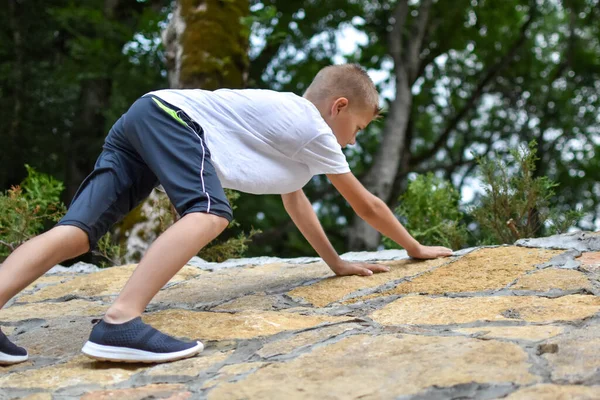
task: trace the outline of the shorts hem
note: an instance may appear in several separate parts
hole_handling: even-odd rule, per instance
[[[97,242],[92,241],[91,229],[89,226],[79,221],[75,220],[61,220],[54,226],[73,226],[77,227],[81,229],[87,234],[88,238],[89,247],[89,251],[91,251],[95,249],[97,245]]]
[[[222,210],[216,209],[212,206],[207,212],[207,207],[202,205],[203,206],[195,206],[188,209],[180,216],[182,217],[190,213],[196,212],[200,212],[202,213],[215,215],[227,219],[230,224],[233,219],[233,216],[231,212],[229,212]]]

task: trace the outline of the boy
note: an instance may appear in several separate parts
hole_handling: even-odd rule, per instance
[[[256,194],[281,194],[286,211],[314,249],[337,275],[369,275],[390,270],[382,265],[342,261],[328,240],[302,188],[315,174],[326,174],[335,187],[358,214],[376,229],[402,246],[415,258],[433,258],[450,255],[452,251],[446,248],[422,246],[408,234],[383,201],[368,192],[352,174],[341,148],[355,142],[356,134],[367,126],[378,114],[378,93],[372,81],[361,67],[351,64],[326,67],[319,72],[303,97],[264,90],[162,90],[149,93],[136,101],[111,129],[93,171],[84,181],[76,194],[66,215],[54,228],[22,245],[11,254],[0,269],[0,308],[24,288],[56,264],[89,251],[109,228],[140,202],[160,183],[182,217],[154,242],[103,319],[93,327],[90,337],[81,351],[95,359],[128,362],[165,362],[193,356],[203,349],[201,342],[187,342],[170,337],[142,322],[141,315],[155,294],[204,246],[220,234],[232,220],[232,212],[224,194],[223,187]],[[0,330],[0,363],[13,363],[27,360],[27,352],[9,341]]]

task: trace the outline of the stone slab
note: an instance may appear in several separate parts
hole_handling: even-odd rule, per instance
[[[484,338],[494,338],[535,341],[545,340],[561,334],[565,331],[564,327],[545,325],[531,325],[527,326],[491,326],[472,328],[453,329],[457,332]]]
[[[208,340],[245,339],[256,337],[268,336],[285,331],[311,328],[321,324],[348,321],[351,318],[324,315],[320,316],[308,316],[285,312],[247,312],[237,313],[197,312],[182,310],[167,310],[145,315],[144,320],[168,334],[180,337],[186,337],[191,339]]]
[[[274,310],[277,302],[277,296],[273,295],[267,295],[264,293],[259,293],[259,294],[244,296],[220,305],[212,309],[214,311],[241,311],[262,310],[267,311]]]
[[[94,361],[84,356],[78,356],[65,363],[45,367],[37,369],[32,369],[20,372],[14,372],[4,376],[0,376],[0,387],[9,388],[33,388],[50,389],[54,390],[82,384],[94,384],[102,386],[110,385],[125,381],[143,368],[138,364],[120,364],[100,362]]]
[[[289,353],[297,349],[323,341],[341,334],[347,331],[361,327],[357,324],[340,324],[304,332],[298,333],[289,338],[276,341],[269,342],[258,351],[255,353],[262,357],[266,358]]]
[[[596,323],[579,328],[573,328],[569,333],[549,340],[548,344],[558,347],[556,352],[543,354],[543,357],[547,359],[550,368],[552,381],[564,383],[580,383],[590,379],[597,382],[600,377],[600,324]]]
[[[135,269],[138,265],[129,265],[125,266],[107,268],[97,272],[86,275],[80,275],[70,281],[57,285],[45,287],[30,295],[23,295],[18,298],[18,302],[32,302],[58,298],[69,295],[73,295],[81,297],[107,296],[116,295],[120,292]],[[196,268],[189,266],[184,266],[170,281],[170,283],[183,281],[202,274],[207,273]]]
[[[187,359],[159,365],[153,367],[145,373],[150,376],[171,375],[193,377],[198,376],[201,372],[218,363],[220,363],[227,359],[232,354],[231,350],[227,352],[217,352],[210,355],[205,355],[201,353],[197,356]]]
[[[556,249],[575,249],[579,251],[600,251],[600,237],[597,233],[591,232],[574,232],[572,233],[564,234],[541,238],[531,238],[518,240],[515,244],[519,246]]]
[[[591,290],[592,288],[588,278],[582,273],[578,271],[554,268],[547,268],[521,277],[510,289],[521,290],[529,290],[545,292],[554,289],[567,290]]]
[[[581,268],[587,271],[592,272],[600,272],[600,252],[588,252],[583,254],[577,259],[581,264]]]
[[[26,348],[31,356],[38,356],[63,358],[71,356],[79,355],[82,347],[88,338],[93,327],[90,317],[71,317],[67,318],[58,318],[49,320],[44,326],[35,329],[27,330],[23,333],[17,336],[15,340],[18,345]]]
[[[600,398],[600,386],[576,386],[566,385],[544,384],[539,384],[518,390],[505,398],[505,400],[582,400],[596,400]]]
[[[103,316],[109,306],[99,302],[95,302],[83,300],[72,300],[64,302],[53,302],[33,303],[21,305],[14,305],[0,310],[0,321],[7,322],[14,321],[18,321],[35,318],[44,319],[56,318],[66,316]]]
[[[423,296],[409,296],[399,299],[372,313],[372,318],[377,322],[384,325],[400,325],[404,324],[423,325],[437,325],[460,324],[482,321],[520,321],[537,322],[576,321],[589,317],[600,311],[600,298],[595,296],[577,295],[572,295],[551,299],[533,296],[502,296],[459,298],[448,298],[444,297],[434,298]]]
[[[394,294],[421,293],[436,294],[485,291],[502,289],[527,271],[534,270],[536,265],[547,261],[562,252],[558,251],[522,248],[513,246],[504,246],[493,248],[485,248],[471,252],[454,262],[422,275],[409,282],[402,283],[392,290],[382,293],[385,295]]]
[[[133,388],[123,389],[103,390],[90,392],[81,397],[81,400],[142,400],[155,399],[178,400],[184,400],[192,398],[192,393],[186,390],[185,386],[180,384],[153,384],[151,385]]]
[[[32,291],[40,289],[40,288],[66,282],[74,278],[74,275],[44,275],[26,287],[23,291],[23,293]]]
[[[52,400],[52,394],[48,393],[37,393],[22,398],[21,400]]]
[[[248,363],[244,363],[227,365],[222,367],[218,372],[216,376],[208,380],[203,384],[202,388],[210,388],[224,382],[227,382],[241,375],[245,375],[254,372],[259,369],[265,366],[271,364],[266,362],[250,362]]]
[[[441,258],[436,260],[420,261],[409,259],[396,261],[384,262],[383,264],[390,266],[390,272],[382,273],[378,273],[368,277],[355,276],[332,277],[320,281],[308,286],[299,287],[287,293],[290,297],[301,299],[310,303],[317,307],[323,307],[333,302],[339,301],[348,295],[359,290],[369,288],[375,288],[392,281],[415,275],[439,266],[452,260],[448,258]]]
[[[514,344],[495,341],[485,341],[461,337],[441,337],[405,335],[401,337],[386,335],[376,336],[356,335],[327,346],[320,347],[289,362],[270,364],[237,382],[219,384],[208,393],[208,399],[284,399],[288,400],[313,398],[330,399],[394,399],[401,395],[414,394],[432,386],[446,387],[474,382],[482,382],[530,384],[540,380],[530,373],[527,353]]]
[[[168,305],[185,303],[190,305],[215,303],[233,299],[247,295],[265,292],[282,291],[305,282],[333,275],[332,271],[323,263],[318,263],[303,265],[297,265],[281,263],[243,268],[233,268],[216,271],[163,290],[154,298],[153,303]]]

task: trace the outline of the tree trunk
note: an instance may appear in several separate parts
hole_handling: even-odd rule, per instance
[[[426,34],[432,0],[423,0],[419,9],[419,13],[412,24],[412,29],[408,32],[406,21],[409,13],[408,0],[403,0],[398,3],[394,12],[394,20],[389,39],[390,52],[395,63],[396,96],[390,106],[390,110],[383,133],[383,138],[371,168],[365,176],[363,183],[369,191],[387,203],[389,202],[398,170],[401,162],[401,157],[405,151],[407,128],[410,117],[412,102],[411,86],[418,72],[420,64],[420,54],[423,38]],[[357,216],[354,220],[348,236],[348,245],[350,250],[354,251],[375,249],[381,240],[378,232]]]
[[[171,20],[163,34],[163,43],[166,49],[167,66],[170,88],[200,88],[211,90],[222,88],[239,88],[244,86],[248,75],[248,55],[249,29],[242,24],[242,18],[249,15],[249,0],[232,0],[228,1],[216,0],[180,0],[177,4]]]
[[[248,74],[248,66],[249,29],[242,24],[242,18],[250,15],[249,0],[179,0],[175,6],[172,17],[162,34],[163,44],[165,48],[166,64],[168,74],[169,86],[176,89],[189,88],[198,88],[210,90],[221,88],[240,88],[245,86]],[[136,238],[140,234],[128,234],[119,231],[119,237],[127,238],[125,262],[136,262],[140,255],[144,253],[151,242],[161,233],[159,227],[159,217],[162,212],[157,204],[161,203],[155,191],[150,197],[131,212],[121,226],[126,226],[130,232],[143,232],[143,242]],[[179,217],[171,204],[170,212],[175,222]]]

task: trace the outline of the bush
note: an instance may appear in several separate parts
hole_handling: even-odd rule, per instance
[[[12,187],[5,193],[0,195],[0,259],[5,258],[20,245],[26,241],[42,233],[62,218],[66,211],[66,207],[60,200],[60,195],[64,188],[63,183],[46,174],[39,173],[26,164],[28,175],[19,186]],[[234,257],[241,257],[247,248],[247,244],[258,231],[253,230],[247,235],[243,233],[236,237],[224,238],[212,242],[201,251],[199,255],[209,261],[222,261]],[[125,244],[119,241],[109,232],[98,241],[98,249],[91,252],[102,259],[98,262],[101,267],[124,264],[126,251]],[[156,236],[146,235],[153,239],[174,223],[178,217],[165,193],[160,193],[159,200],[151,205],[151,213],[157,213]],[[234,201],[239,197],[238,193],[231,191],[226,191],[228,199],[234,208]],[[233,221],[231,226],[235,226],[237,222]]]
[[[35,171],[30,165],[25,165],[28,175],[20,185],[13,187],[3,194],[0,194],[0,257],[5,258],[15,249],[26,241],[40,233],[52,223],[56,222],[64,215],[66,208],[60,200],[60,194],[64,188],[61,182],[48,175]]]
[[[421,175],[409,183],[407,191],[399,199],[400,204],[395,211],[411,235],[423,245],[441,245],[453,248],[460,248],[467,242],[467,228],[460,222],[463,216],[458,206],[459,194],[450,182],[437,177],[431,173]],[[384,238],[385,247],[399,248],[397,244],[388,238]]]
[[[484,243],[512,243],[521,238],[534,237],[565,232],[582,216],[582,211],[571,211],[561,215],[559,211],[550,207],[550,200],[555,194],[554,189],[558,185],[546,177],[534,177],[536,157],[536,142],[532,141],[528,145],[509,151],[512,158],[508,163],[503,162],[496,158],[492,160],[488,159],[476,158],[480,168],[481,178],[485,187],[485,194],[479,199],[480,205],[471,212],[473,216],[479,225]]]

